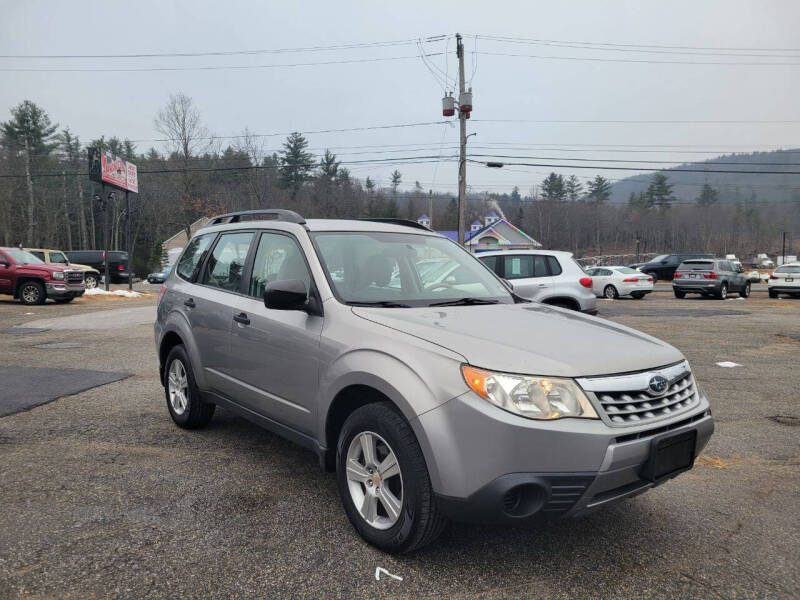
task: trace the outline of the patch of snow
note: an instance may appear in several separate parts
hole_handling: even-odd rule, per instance
[[[135,298],[143,296],[141,293],[134,291],[122,290],[118,290],[106,291],[101,288],[92,288],[85,291],[84,295],[89,296],[99,295],[102,296],[121,296],[131,298]]]
[[[734,362],[728,361],[722,361],[724,362],[719,362],[715,364],[718,366],[728,368],[732,368],[736,367],[741,366],[743,366],[739,364]]]

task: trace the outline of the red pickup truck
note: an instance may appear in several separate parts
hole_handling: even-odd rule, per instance
[[[30,253],[16,248],[0,247],[0,294],[7,294],[19,299],[21,303],[28,305],[43,304],[48,297],[59,303],[66,303],[84,294],[85,290],[84,275],[82,271],[66,267],[47,264]]]

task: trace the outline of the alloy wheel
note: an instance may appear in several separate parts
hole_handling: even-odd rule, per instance
[[[346,478],[351,499],[356,509],[364,520],[372,527],[382,530],[389,529],[397,522],[401,514],[404,499],[402,475],[396,455],[385,439],[373,432],[364,431],[354,437],[351,441],[348,449],[346,461]]]
[[[23,287],[21,294],[26,303],[33,304],[38,302],[40,295],[38,287],[34,285],[27,285]]]
[[[176,359],[171,363],[168,375],[168,387],[170,404],[175,414],[181,415],[188,409],[188,380],[185,368],[181,360]]]

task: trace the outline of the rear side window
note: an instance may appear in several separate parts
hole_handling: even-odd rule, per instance
[[[556,276],[562,274],[562,269],[560,264],[557,259],[553,256],[545,256],[547,263],[549,267],[550,275]]]
[[[50,262],[53,263],[66,264],[67,260],[63,253],[59,252],[50,252],[49,255]]]
[[[492,256],[480,257],[480,259],[488,268],[494,272],[497,272],[497,262],[498,256],[494,255]]]
[[[183,279],[188,280],[192,279],[208,247],[214,238],[214,234],[206,234],[198,236],[191,240],[180,259],[176,269],[177,274]]]
[[[32,254],[41,260],[44,261],[44,252],[38,251],[31,251],[30,253]]]
[[[202,284],[230,291],[239,291],[240,285],[248,251],[254,234],[250,232],[230,233],[221,235],[208,260],[202,279]]]

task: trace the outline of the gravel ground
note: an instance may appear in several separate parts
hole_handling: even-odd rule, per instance
[[[693,470],[644,495],[579,520],[525,528],[450,526],[436,544],[412,556],[390,557],[363,544],[341,510],[333,476],[320,472],[314,455],[221,410],[208,429],[190,433],[171,425],[157,378],[151,326],[141,322],[155,300],[79,300],[71,304],[28,308],[0,297],[0,329],[49,319],[46,332],[0,335],[0,364],[131,372],[132,377],[0,419],[0,598],[154,598],[177,597],[258,598],[730,598],[797,598],[800,575],[800,428],[768,418],[779,415],[800,417],[800,393],[796,384],[800,341],[785,334],[800,334],[800,301],[768,299],[762,291],[745,301],[679,300],[658,292],[642,300],[597,301],[604,316],[666,339],[685,352],[711,401],[717,422],[716,434]],[[376,566],[404,579],[374,578]],[[722,360],[740,363],[736,368],[717,367]]]

